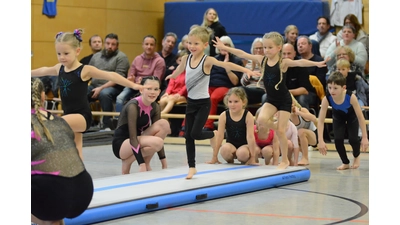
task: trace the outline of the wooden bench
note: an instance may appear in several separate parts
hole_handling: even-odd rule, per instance
[[[176,137],[168,137],[165,139],[165,143],[170,144],[182,144],[186,143],[184,138]],[[95,116],[119,116],[120,112],[110,112],[96,111],[92,111],[92,115]],[[165,119],[183,119],[185,118],[185,114],[161,114],[161,117]],[[209,140],[196,140],[196,144],[203,145],[209,145]],[[335,152],[335,147],[334,143],[327,143],[327,146],[329,150],[334,150]],[[51,113],[63,115],[63,111],[61,110],[49,110]],[[211,119],[217,120],[219,119],[219,115],[209,115],[208,118]],[[332,123],[332,118],[326,118],[324,122],[325,123]],[[345,144],[346,149],[347,151],[351,151],[351,147],[349,144]],[[366,120],[366,124],[369,124],[369,120]],[[315,148],[314,149],[315,151],[319,151]],[[368,149],[367,152],[369,152]]]

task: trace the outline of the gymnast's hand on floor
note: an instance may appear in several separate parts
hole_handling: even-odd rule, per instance
[[[206,163],[209,164],[221,164],[221,162],[219,161],[217,157],[213,157],[211,161],[207,161]]]

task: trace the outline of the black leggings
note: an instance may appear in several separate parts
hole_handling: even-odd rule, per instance
[[[195,140],[211,139],[214,135],[213,131],[203,131],[203,128],[208,118],[210,110],[211,103],[210,98],[202,99],[198,99],[196,100],[188,98],[187,100],[187,104],[185,116],[185,138],[186,150],[189,167],[195,167]]]
[[[351,146],[353,151],[353,155],[356,159],[360,154],[360,142],[358,138],[358,133],[359,125],[357,117],[356,117],[346,123],[346,121],[341,120],[333,118],[333,128],[335,144],[336,149],[341,159],[343,164],[349,164],[350,162],[347,156],[346,150],[344,144],[344,139],[346,126],[347,126],[348,136],[349,142]]]

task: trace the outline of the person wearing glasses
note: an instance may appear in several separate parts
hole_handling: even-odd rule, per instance
[[[336,61],[341,60],[339,59],[344,59],[350,62],[350,70],[354,72],[359,75],[364,77],[364,69],[361,65],[356,62],[355,61],[355,55],[352,49],[348,46],[340,46],[335,49],[335,55]],[[337,71],[337,65],[336,63],[330,67],[328,72],[326,75],[326,80],[330,74],[335,71]]]
[[[361,68],[361,71],[364,71],[368,59],[368,55],[365,46],[360,42],[356,40],[356,32],[355,28],[351,25],[347,24],[343,26],[342,31],[343,35],[342,36],[343,39],[339,41],[338,40],[330,45],[326,53],[325,58],[326,59],[331,58],[329,59],[331,60],[327,61],[328,71],[333,72],[331,68],[335,63],[336,65],[337,58],[336,54],[335,49],[340,46],[347,46],[353,51],[355,56],[354,61],[354,63],[358,64]]]

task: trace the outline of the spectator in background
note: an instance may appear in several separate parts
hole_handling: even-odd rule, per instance
[[[157,53],[164,59],[166,67],[164,78],[175,70],[177,66],[176,61],[176,54],[173,53],[173,51],[177,42],[177,38],[178,39],[176,34],[172,32],[167,32],[162,41],[162,50]],[[161,84],[161,89],[162,93],[160,94],[162,95],[168,85],[168,82],[164,80],[160,80]]]
[[[210,115],[217,115],[218,104],[223,100],[225,95],[229,90],[229,89],[238,85],[243,73],[238,71],[233,71],[220,67],[214,65],[211,69],[210,74],[209,90],[210,98],[211,102]],[[217,54],[215,57],[218,61],[229,62],[236,64],[243,67],[242,59],[224,50],[215,49]],[[234,48],[234,44],[229,36],[223,36],[219,39],[226,46]],[[208,119],[204,125],[204,129],[209,130],[214,130],[214,120]]]
[[[146,35],[143,39],[142,45],[143,53],[135,57],[131,65],[128,75],[128,80],[135,83],[140,84],[142,79],[143,78],[149,76],[156,76],[160,81],[164,79],[164,76],[166,68],[164,59],[155,51],[156,45],[156,38],[152,35]],[[116,102],[116,112],[121,112],[123,105],[137,94],[139,93],[138,91],[127,87],[118,95]]]
[[[354,14],[349,14],[344,18],[343,25],[343,26],[348,25],[349,25],[353,26],[355,30],[354,33],[354,39],[362,43],[366,49],[367,53],[369,52],[369,38],[367,34],[362,28],[362,27],[357,18]],[[343,29],[338,32],[337,37],[338,41],[341,41],[343,38]]]
[[[289,43],[293,45],[295,49],[296,55],[296,56],[300,56],[300,53],[298,52],[297,45],[297,40],[299,35],[299,31],[296,25],[289,25],[285,28],[284,33],[284,43]],[[313,41],[312,44],[314,46],[313,51],[313,53],[317,55],[321,55],[319,49],[319,44],[317,41]]]
[[[81,59],[80,62],[81,63],[85,65],[88,65],[93,55],[94,54],[101,51],[102,49],[103,41],[101,37],[99,35],[95,34],[89,40],[89,44],[91,48],[92,52],[93,53]]]
[[[104,49],[97,53],[95,53],[89,63],[91,65],[101,70],[116,72],[126,79],[129,68],[129,61],[127,56],[123,52],[118,50],[119,43],[117,34],[111,33],[105,37]],[[88,88],[88,97],[89,101],[99,100],[101,107],[102,111],[109,112],[114,111],[114,104],[116,97],[120,94],[124,87],[115,83],[111,81],[99,79],[92,79],[91,83]],[[103,124],[102,129],[111,129],[113,125],[110,116],[103,116]]]
[[[217,37],[221,38],[222,36],[226,36],[228,35],[226,31],[224,26],[219,22],[219,19],[217,11],[213,8],[210,8],[205,11],[202,24],[200,25],[209,28],[213,31],[209,41],[209,56],[214,56],[217,54],[214,46],[212,40],[216,40],[215,37]]]
[[[314,40],[318,42],[320,47],[319,48],[320,53],[322,58],[324,58],[327,50],[331,43],[335,42],[337,38],[337,37],[330,32],[331,27],[329,18],[325,16],[320,16],[317,20],[317,27],[318,31],[314,34],[309,37],[312,40]]]
[[[340,40],[338,40],[330,45],[327,51],[325,58],[326,60],[329,56],[330,60],[327,63],[328,68],[330,71],[334,71],[331,69],[336,63],[337,55],[336,56],[335,50],[337,47],[342,46],[348,46],[354,53],[355,57],[353,62],[350,62],[356,64],[360,66],[360,71],[364,71],[368,58],[368,54],[364,45],[360,42],[356,40],[356,30],[352,25],[348,24],[343,26],[342,31],[343,35],[343,39],[339,41]]]
[[[319,62],[324,60],[321,56],[317,55],[312,52],[312,48],[313,48],[310,38],[307,36],[302,35],[298,38],[297,45],[298,52],[300,53],[300,58],[305,59],[312,61]],[[327,72],[327,68],[325,67],[321,68],[315,67],[308,67],[309,71],[309,75],[313,75],[317,76],[321,83],[324,87],[326,86],[325,75]],[[298,102],[302,105],[303,105],[303,102]]]
[[[250,77],[245,73],[244,73],[240,81],[242,86],[244,89],[246,93],[246,95],[248,99],[248,104],[254,104],[261,103],[262,101],[262,97],[265,93],[265,89],[264,84],[265,83],[261,82],[262,78],[261,76],[254,76]],[[250,50],[251,54],[260,55],[264,55],[264,51],[263,47],[262,38],[259,37],[254,39]],[[246,59],[247,62],[245,67],[253,71],[261,71],[259,63],[257,61],[247,60]]]
[[[286,73],[286,85],[290,92],[299,103],[303,107],[310,109],[310,105],[316,105],[317,101],[317,97],[316,92],[314,88],[311,84],[309,78],[309,72],[307,67],[289,67]],[[290,60],[295,60],[295,54],[294,47],[289,43],[283,45],[282,52],[282,57],[292,59]],[[298,43],[302,43],[302,39],[299,38]],[[310,60],[313,61],[315,60]]]

